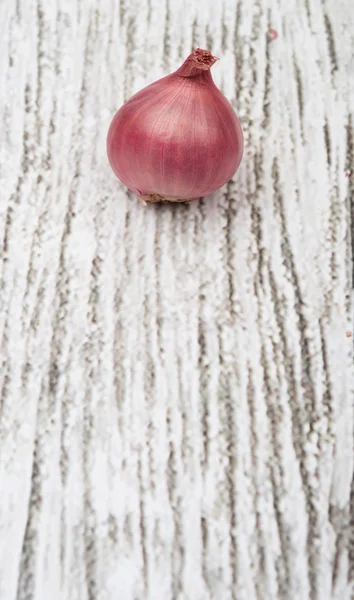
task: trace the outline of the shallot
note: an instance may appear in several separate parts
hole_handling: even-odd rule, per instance
[[[207,195],[223,186],[236,172],[241,162],[243,151],[243,133],[237,117],[230,103],[213,82],[210,69],[217,59],[209,51],[197,48],[175,72],[153,83],[137,93],[118,110],[110,126],[107,139],[107,151],[110,164],[117,177],[131,190],[135,193],[143,204],[150,202],[186,202]]]

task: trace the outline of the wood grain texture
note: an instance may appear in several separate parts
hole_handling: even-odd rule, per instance
[[[354,167],[354,21],[351,0],[208,0],[1,0],[0,5],[0,229],[0,420],[0,600],[348,600],[354,597],[353,375],[352,362],[352,317],[354,178],[344,174]],[[119,106],[141,87],[174,70],[198,44],[222,59],[213,68],[213,78],[238,111],[245,134],[245,156],[237,176],[220,191],[190,206],[141,206],[113,176],[106,157],[105,140],[110,120]],[[266,33],[272,27],[279,33],[275,41]]]

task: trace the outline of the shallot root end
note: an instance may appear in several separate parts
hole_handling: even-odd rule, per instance
[[[139,197],[139,201],[143,204],[145,205],[148,203],[181,203],[188,204],[193,200],[197,200],[200,198],[183,199],[181,198],[167,197],[156,194],[146,194],[148,195],[143,195]]]

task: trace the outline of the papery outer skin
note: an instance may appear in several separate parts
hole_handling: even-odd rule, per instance
[[[209,70],[201,70],[194,76],[182,76],[178,74],[187,62],[177,71],[153,83],[136,94],[119,109],[112,122],[107,136],[107,152],[112,169],[120,180],[130,189],[140,195],[156,194],[163,196],[189,200],[206,195],[220,188],[234,175],[241,161],[243,152],[243,136],[240,124],[229,102],[215,85]]]

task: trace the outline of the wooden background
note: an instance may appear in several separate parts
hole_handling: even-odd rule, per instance
[[[1,0],[0,5],[0,230],[0,414],[0,600],[348,600],[353,597],[354,566],[353,439],[352,298],[351,235],[354,177],[344,174],[354,167],[354,8],[350,0]],[[197,45],[209,49],[221,59],[211,70],[215,81],[237,109],[245,134],[245,156],[237,176],[219,192],[189,206],[141,206],[114,176],[106,159],[105,140],[110,120],[121,104],[142,87],[177,68]],[[278,37],[272,40],[268,29],[276,29]]]

